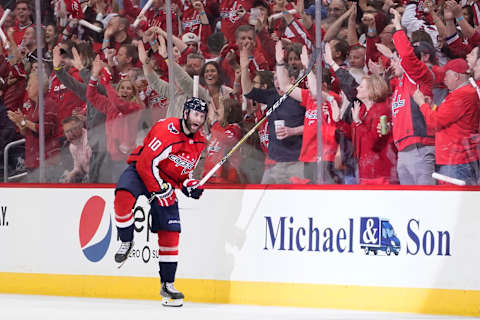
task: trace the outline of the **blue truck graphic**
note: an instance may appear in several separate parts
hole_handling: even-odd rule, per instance
[[[371,251],[377,256],[378,251],[384,251],[388,256],[392,253],[398,255],[401,247],[400,245],[400,241],[396,235],[393,227],[390,223],[388,219],[376,217],[361,217],[360,226],[360,246],[368,256]]]

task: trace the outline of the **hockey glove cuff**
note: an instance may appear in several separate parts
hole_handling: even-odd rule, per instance
[[[188,197],[190,197],[194,199],[199,199],[204,191],[203,187],[197,187],[199,188],[194,187],[201,181],[194,179],[186,179],[183,183],[182,188],[182,192]]]
[[[176,199],[176,195],[173,188],[170,183],[164,181],[161,185],[161,190],[154,192],[151,193],[150,202],[154,200],[156,198],[159,204],[159,205],[164,207],[173,205]]]

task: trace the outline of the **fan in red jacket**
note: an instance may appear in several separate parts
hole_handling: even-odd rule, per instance
[[[393,139],[398,151],[397,171],[401,184],[412,185],[430,185],[435,183],[432,177],[435,168],[434,139],[434,132],[426,126],[425,119],[412,95],[418,87],[430,99],[432,99],[433,75],[425,63],[419,60],[415,54],[414,50],[400,23],[401,18],[397,10],[391,9],[394,16],[393,22],[396,31],[393,35],[393,39],[399,58],[395,53],[392,62],[395,74],[399,79],[398,85],[394,89],[392,104],[393,130]]]
[[[182,306],[184,295],[175,289],[174,285],[179,249],[179,234],[181,230],[178,201],[174,188],[180,188],[185,195],[194,199],[199,199],[203,192],[202,186],[197,187],[199,181],[192,179],[193,172],[206,145],[206,141],[200,129],[203,125],[208,111],[206,102],[197,98],[189,98],[184,105],[183,118],[168,118],[160,121],[155,124],[144,139],[143,146],[138,147],[131,155],[129,159],[130,164],[121,176],[116,187],[114,203],[115,217],[118,233],[122,243],[115,256],[115,261],[122,264],[127,258],[133,246],[134,230],[134,220],[133,211],[138,196],[145,195],[150,202],[151,231],[157,233],[159,249],[158,256],[161,287],[162,304],[166,306]]]
[[[106,115],[106,140],[107,149],[113,161],[112,176],[119,176],[123,169],[125,161],[130,153],[136,147],[136,140],[139,116],[143,107],[137,94],[135,84],[130,80],[122,80],[117,84],[117,92],[108,81],[102,81],[108,96],[100,94],[97,87],[98,76],[103,68],[103,64],[98,55],[93,64],[91,78],[87,87],[86,95],[89,102],[97,109]]]
[[[435,137],[435,153],[438,172],[447,176],[463,180],[468,184],[473,185],[478,184],[478,164],[479,156],[477,149],[479,144],[480,102],[476,89],[469,83],[468,68],[467,62],[462,59],[455,59],[450,61],[444,66],[445,76],[444,81],[450,92],[442,104],[433,110],[426,102],[423,94],[418,90],[414,96],[425,118],[427,125],[436,130]]]
[[[379,134],[377,128],[382,116],[386,117],[385,123],[390,123],[392,118],[390,106],[391,104],[389,97],[390,92],[387,84],[382,78],[372,75],[363,78],[360,84],[357,88],[357,97],[361,102],[355,101],[352,110],[352,124],[343,124],[344,130],[351,130],[351,134],[354,147],[354,152],[358,167],[360,184],[388,184],[397,183],[395,168],[396,162],[396,151],[394,146],[391,131],[384,134]]]

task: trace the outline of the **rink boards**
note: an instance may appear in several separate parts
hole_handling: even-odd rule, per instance
[[[430,190],[426,189],[382,190],[335,190],[326,188],[276,189],[257,186],[247,189],[207,189],[200,201],[188,199],[178,193],[182,223],[177,287],[184,292],[188,301],[408,312],[437,314],[480,315],[480,240],[479,189]],[[135,248],[126,264],[119,270],[112,258],[119,244],[113,218],[113,188],[30,188],[8,186],[0,189],[0,241],[3,245],[0,260],[0,292],[75,296],[146,299],[159,299],[157,237],[148,230],[148,205],[146,199],[140,198],[135,211]],[[392,250],[395,236],[401,244],[397,256]],[[366,255],[365,246],[371,249]]]

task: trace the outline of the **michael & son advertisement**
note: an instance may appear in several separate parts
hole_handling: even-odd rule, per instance
[[[480,255],[477,245],[480,241],[477,192],[323,190],[221,190],[207,189],[201,199],[197,201],[179,195],[182,232],[180,237],[178,278],[223,280],[398,287],[480,290]],[[9,188],[1,189],[0,241],[5,244],[0,262],[0,272],[16,272],[85,275],[153,277],[158,275],[158,247],[156,234],[150,231],[149,207],[146,198],[140,198],[134,210],[135,222],[135,244],[128,260],[120,269],[114,261],[114,255],[120,244],[117,238],[113,209],[113,189],[33,189]],[[28,201],[21,197],[29,194]]]

